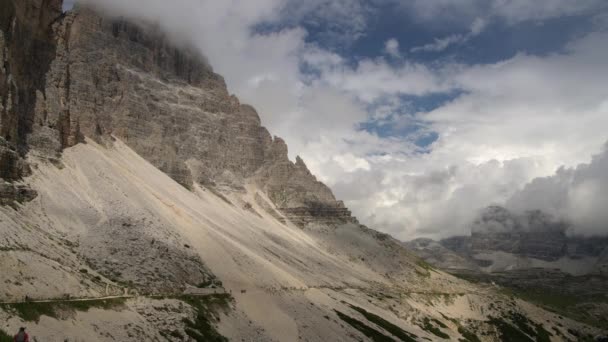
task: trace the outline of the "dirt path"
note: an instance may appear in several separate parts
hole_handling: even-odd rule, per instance
[[[16,301],[6,301],[0,302],[0,305],[5,304],[9,305],[12,304],[16,304],[39,303],[50,303],[73,302],[79,302],[94,301],[110,299],[132,298],[136,297],[132,295],[123,296],[107,296],[103,297],[85,298],[61,299],[50,299],[38,300]]]
[[[75,298],[63,299],[59,298],[51,299],[29,300],[19,301],[1,301],[0,305],[24,304],[31,303],[60,303],[77,302],[98,301],[114,299],[127,299],[140,297],[147,298],[163,297],[176,296],[189,296],[202,297],[211,295],[216,294],[225,294],[226,292],[222,290],[218,289],[202,289],[199,291],[185,292],[179,295],[173,294],[160,294],[138,295],[120,295],[99,297],[83,298]]]

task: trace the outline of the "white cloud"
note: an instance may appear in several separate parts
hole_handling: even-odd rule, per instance
[[[476,18],[498,18],[511,24],[515,24],[525,21],[533,20],[540,21],[558,17],[597,13],[600,8],[606,9],[608,4],[603,0],[584,0],[580,1],[560,0],[531,1],[527,0],[391,0],[404,9],[405,13],[410,13],[413,19],[440,26],[453,25],[463,27]]]
[[[396,58],[400,57],[400,45],[397,39],[393,38],[391,38],[385,42],[385,52],[391,56]]]
[[[594,156],[590,163],[581,164],[574,168],[561,168],[553,175],[547,177],[534,179],[521,190],[515,193],[507,202],[508,207],[516,211],[541,210],[555,217],[565,220],[573,225],[573,233],[585,235],[603,235],[608,234],[608,183],[608,143],[601,153]]]
[[[452,35],[442,38],[436,38],[433,43],[431,43],[421,46],[411,48],[410,51],[415,53],[416,52],[426,51],[427,52],[437,52],[442,51],[453,45],[461,45],[466,43],[472,39],[480,34],[484,29],[486,25],[486,21],[480,18],[476,18],[471,25],[468,33],[464,34],[456,34]]]
[[[421,96],[451,90],[450,85],[443,79],[443,75],[439,72],[433,71],[423,64],[406,62],[398,67],[393,67],[383,60],[368,60],[360,61],[355,67],[350,68],[343,65],[336,68],[327,69],[319,78],[319,82],[347,91],[363,102],[370,103],[388,95],[408,94]]]
[[[346,0],[332,4],[319,0],[293,8],[287,0],[203,0],[149,1],[95,0],[96,5],[110,7],[117,12],[159,21],[167,31],[196,45],[208,58],[214,69],[225,77],[231,91],[258,109],[264,123],[273,133],[285,137],[292,156],[300,154],[313,172],[330,185],[364,223],[404,239],[425,236],[437,237],[466,232],[468,223],[478,209],[493,203],[503,203],[532,179],[553,174],[559,165],[573,166],[585,161],[608,137],[608,89],[605,85],[608,67],[608,35],[600,32],[573,41],[565,52],[541,57],[521,55],[500,63],[472,66],[447,64],[434,67],[401,59],[397,66],[382,59],[362,59],[353,66],[343,56],[306,42],[307,32],[295,23],[278,32],[262,33],[252,30],[262,22],[284,22],[286,13],[296,13],[306,20],[327,20],[319,16],[306,14],[329,8],[336,13],[350,15]],[[517,1],[494,1],[478,10],[479,2],[474,0],[458,1],[460,9],[449,12],[455,2],[450,0],[412,1],[418,10],[448,15],[465,13],[470,35],[483,32],[483,24],[474,18],[489,18],[487,14],[524,19]],[[406,126],[412,121],[425,123],[425,128],[436,132],[440,135],[429,153],[419,153],[408,137],[380,137],[357,129],[357,125],[370,117],[395,127]],[[428,113],[418,113],[408,107],[402,96],[420,96],[453,91],[461,92],[460,96]],[[542,6],[526,17],[533,18],[585,10],[583,5],[566,6],[564,1],[556,1],[553,7]],[[577,198],[594,198],[589,186],[580,187]],[[300,71],[303,64],[317,71],[312,74]],[[368,9],[358,8],[355,13],[363,13]]]

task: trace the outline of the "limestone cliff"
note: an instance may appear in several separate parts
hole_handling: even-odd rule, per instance
[[[33,131],[35,113],[42,110],[37,106],[43,96],[45,84],[45,76],[55,53],[55,46],[51,25],[61,14],[61,0],[42,0],[20,1],[0,0],[0,204],[11,204],[31,199],[36,195],[28,189],[9,183],[19,180],[30,171],[24,158],[28,151],[28,136]]]
[[[132,23],[119,18],[106,17],[88,8],[80,8],[65,15],[60,14],[60,1],[18,2],[20,8],[12,8],[13,1],[2,0],[3,5],[16,14],[2,19],[3,31],[0,42],[10,54],[3,59],[10,61],[0,92],[4,99],[1,148],[0,158],[6,160],[0,177],[10,182],[19,179],[27,168],[22,159],[28,151],[53,159],[64,148],[83,142],[85,136],[110,145],[114,137],[124,141],[139,154],[188,189],[197,184],[217,192],[242,191],[247,183],[256,183],[273,203],[267,210],[275,208],[287,219],[300,226],[315,222],[324,224],[356,222],[342,202],[336,200],[330,189],[316,179],[299,157],[295,164],[288,159],[287,146],[283,140],[272,136],[262,125],[254,108],[240,103],[237,98],[229,93],[222,77],[214,73],[201,54],[190,48],[172,44],[156,26],[146,23]],[[12,46],[16,40],[34,40],[33,46],[22,48]],[[42,7],[50,8],[41,16],[35,16]],[[38,61],[29,60],[23,56],[37,56]],[[22,61],[23,65],[14,65],[11,61]],[[37,65],[26,69],[24,65]],[[20,89],[23,94],[15,95]]]

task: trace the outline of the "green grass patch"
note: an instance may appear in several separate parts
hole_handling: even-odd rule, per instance
[[[424,261],[424,260],[421,259],[416,262],[416,265],[424,270],[425,271],[421,271],[415,268],[415,272],[420,276],[425,277],[430,277],[430,271],[438,273],[437,272],[433,266]]]
[[[579,306],[582,303],[604,303],[608,302],[607,297],[602,295],[588,296],[576,296],[563,293],[552,292],[545,290],[541,291],[527,290],[518,290],[503,288],[501,292],[509,296],[514,296],[543,307],[545,309],[580,322],[604,329],[608,329],[608,321],[599,319],[591,315],[585,310],[581,310]]]
[[[514,312],[513,312],[508,313],[510,314],[511,321],[515,324],[518,329],[529,336],[536,336],[536,332],[532,326],[531,328],[531,323],[532,323],[528,318],[518,313]]]
[[[534,336],[537,342],[551,342],[551,338],[552,334],[545,329],[542,324],[537,324],[531,321],[526,317],[518,313],[511,312],[511,317],[512,321],[516,324],[519,329],[530,336]]]
[[[506,338],[519,338],[523,341],[546,342],[551,342],[551,336],[554,335],[545,329],[542,324],[538,324],[533,322],[523,315],[515,312],[510,312],[509,317],[514,325],[511,324],[501,319],[495,318],[490,318],[490,323],[497,327],[503,340]]]
[[[431,320],[436,324],[442,328],[447,329],[448,327],[442,322],[436,319],[432,318]]]
[[[408,342],[415,342],[417,337],[416,335],[408,332],[395,325],[379,316],[369,312],[362,308],[348,304],[352,309],[358,312],[362,315],[369,321],[373,323],[382,328],[403,341]]]
[[[433,334],[434,335],[444,339],[449,339],[449,335],[445,333],[439,328],[438,328],[432,324],[430,319],[426,316],[423,321],[423,326],[419,326],[424,330]]]
[[[535,342],[534,340],[524,333],[516,328],[516,327],[499,318],[495,318],[491,317],[489,323],[495,326],[498,330],[500,337],[501,341],[507,341],[530,342]]]
[[[463,336],[464,340],[461,339],[460,341],[469,342],[481,342],[477,335],[469,331],[465,328],[461,326],[458,327],[458,332]]]
[[[107,310],[112,310],[124,306],[126,299],[122,298],[118,298],[114,299],[95,300],[83,301],[56,301],[40,303],[31,302],[27,303],[5,304],[0,304],[0,308],[8,312],[13,312],[22,319],[27,322],[38,322],[41,316],[46,316],[54,318],[57,318],[60,312],[73,311],[78,311],[85,312],[93,308],[97,308]]]
[[[355,329],[359,331],[370,339],[375,342],[394,342],[394,339],[390,337],[385,335],[379,331],[373,328],[368,326],[364,323],[341,312],[337,310],[334,310],[341,320],[345,322]]]
[[[13,338],[7,333],[4,331],[0,329],[0,342],[13,342]]]
[[[196,311],[196,317],[192,320],[186,319],[184,322],[186,326],[185,332],[197,342],[228,342],[228,339],[220,334],[215,327],[215,323],[219,321],[219,316],[218,314],[220,310],[230,310],[230,305],[233,300],[232,296],[228,294],[216,294],[207,296],[182,296],[177,298],[193,307]]]

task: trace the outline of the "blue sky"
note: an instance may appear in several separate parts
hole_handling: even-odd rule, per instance
[[[597,226],[608,227],[608,219],[592,203],[608,203],[608,194],[594,192],[605,180],[575,171],[559,174],[557,170],[586,170],[593,157],[603,154],[608,136],[608,1],[602,0],[257,0],[80,0],[116,13],[158,22],[172,37],[189,42],[204,53],[216,72],[224,76],[230,92],[257,108],[265,127],[288,142],[291,158],[300,155],[318,178],[330,186],[363,223],[404,240],[420,237],[442,237],[466,233],[479,210],[491,204],[508,205],[515,198],[523,198],[517,210],[536,209],[543,194],[568,193],[570,206],[551,213],[576,223],[578,233],[598,232]],[[542,196],[517,195],[543,178],[560,180],[544,183]],[[594,170],[607,164],[595,163]]]
[[[338,26],[331,20],[322,21],[312,13],[299,22],[280,23],[276,25],[263,26],[262,30],[275,31],[291,25],[299,25],[305,28],[307,33],[306,42],[336,53],[345,58],[348,64],[355,65],[362,60],[385,57],[389,65],[397,67],[405,61],[419,63],[432,67],[452,63],[459,63],[469,65],[497,63],[512,58],[518,54],[526,54],[540,56],[561,53],[569,42],[588,33],[594,29],[595,11],[567,13],[548,18],[524,20],[515,24],[501,18],[495,18],[486,22],[482,31],[464,42],[451,45],[439,51],[410,51],[438,39],[456,35],[466,35],[470,28],[454,21],[445,25],[414,20],[413,15],[399,8],[398,4],[368,3],[366,23],[363,29],[353,31]],[[393,136],[410,137],[418,147],[427,147],[438,139],[438,132],[429,132],[423,122],[413,119],[411,125],[404,127],[394,127],[389,121],[371,119],[360,123],[360,128],[382,137]],[[419,96],[399,95],[407,106],[394,111],[395,115],[408,115],[420,112],[429,112],[458,97],[458,91],[448,91]],[[400,58],[386,56],[385,45],[390,39],[398,41]]]

